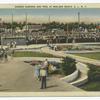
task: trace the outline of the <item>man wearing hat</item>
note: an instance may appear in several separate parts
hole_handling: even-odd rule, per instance
[[[41,89],[47,88],[46,87],[46,75],[47,77],[46,67],[44,66],[42,66],[40,70],[41,83]]]

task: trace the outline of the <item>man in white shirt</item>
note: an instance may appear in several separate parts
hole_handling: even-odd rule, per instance
[[[48,77],[48,60],[46,58],[43,64],[43,68],[44,66],[46,70],[46,74]]]
[[[46,88],[46,68],[44,67],[43,66],[40,70],[41,83],[41,89],[42,89]]]

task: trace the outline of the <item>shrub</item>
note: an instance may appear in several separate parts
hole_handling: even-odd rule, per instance
[[[76,64],[75,59],[69,58],[71,57],[65,57],[67,58],[63,58],[61,66],[61,71],[63,75],[68,75],[72,73],[76,70]]]

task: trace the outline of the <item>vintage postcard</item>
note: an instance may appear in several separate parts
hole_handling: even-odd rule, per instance
[[[68,3],[49,4],[45,3],[37,4],[19,4],[0,4],[0,96],[100,96],[100,4],[92,3],[82,3],[84,4],[79,3],[75,4],[75,3]]]

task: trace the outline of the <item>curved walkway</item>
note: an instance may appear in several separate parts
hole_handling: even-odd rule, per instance
[[[5,63],[0,64],[0,92],[48,92],[52,91],[51,92],[55,91],[59,92],[64,91],[83,91],[84,94],[84,91],[83,90],[69,84],[61,81],[60,82],[59,78],[58,78],[54,76],[50,76],[47,80],[47,88],[42,90],[40,88],[40,82],[34,78],[34,67],[27,63],[25,63],[21,61],[14,59],[11,60],[13,61],[9,61]]]
[[[67,53],[70,54],[75,54],[78,53],[76,54],[80,53],[84,53],[82,54],[87,53],[91,53],[100,52],[100,50],[90,50],[92,51],[88,50],[68,50],[70,51],[65,51],[66,55]]]
[[[61,59],[59,58],[55,58],[43,57],[14,57],[14,59],[16,59],[18,61],[31,61],[35,60],[44,61],[46,59],[50,60],[48,61],[61,62]]]
[[[81,62],[95,65],[100,66],[100,60],[90,59],[91,58],[82,57],[70,54],[66,54],[65,52],[61,51],[56,51],[52,50],[47,47],[45,47],[41,49],[42,51],[43,52],[55,55],[55,56],[66,57],[67,56],[72,58],[76,60],[77,61]]]

